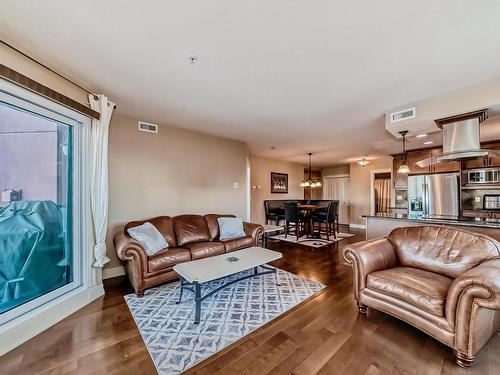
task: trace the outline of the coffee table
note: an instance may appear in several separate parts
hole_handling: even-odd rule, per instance
[[[273,273],[276,279],[276,283],[278,286],[277,273],[277,269],[265,266],[265,264],[282,258],[282,253],[259,247],[252,247],[220,255],[187,262],[178,264],[173,267],[174,271],[178,273],[181,279],[181,286],[179,300],[177,303],[181,303],[184,288],[194,293],[195,297],[195,323],[199,324],[201,315],[201,302],[226,287],[230,285],[245,279],[262,275]],[[201,294],[201,285],[205,283],[251,269],[253,268],[253,272],[240,278],[231,281],[215,289],[203,296]],[[259,272],[259,267],[264,270]]]

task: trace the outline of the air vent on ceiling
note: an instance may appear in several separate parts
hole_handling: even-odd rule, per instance
[[[153,133],[158,133],[158,125],[139,121],[138,124],[138,130],[141,131]]]
[[[406,109],[400,111],[394,112],[391,113],[391,123],[397,122],[413,118],[415,118],[416,114],[416,109],[417,108],[414,107]]]

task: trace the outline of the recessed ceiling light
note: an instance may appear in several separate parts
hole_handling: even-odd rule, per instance
[[[433,141],[427,141],[423,143],[425,144],[423,145],[427,145],[432,144],[435,142]]]
[[[427,136],[427,134],[419,134],[415,136],[418,138],[422,138]]]

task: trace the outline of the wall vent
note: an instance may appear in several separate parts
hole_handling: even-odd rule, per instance
[[[413,118],[415,118],[416,114],[416,107],[412,107],[412,108],[405,109],[400,111],[394,112],[391,113],[391,123],[393,123]]]
[[[158,133],[158,125],[140,121],[138,123],[138,130],[141,131],[153,133]]]

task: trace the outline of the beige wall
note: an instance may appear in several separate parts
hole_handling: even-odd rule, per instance
[[[342,165],[327,167],[322,168],[322,177],[329,176],[350,175],[350,166],[351,165],[347,164],[346,165]]]
[[[247,152],[245,143],[162,125],[158,134],[138,133],[137,128],[137,119],[122,117],[116,111],[111,122],[109,145],[109,163],[110,205],[109,210],[108,251],[111,262],[107,264],[106,268],[114,267],[120,264],[113,247],[111,239],[121,225],[131,220],[167,214],[222,212],[233,213],[244,218],[245,212],[245,195],[246,177],[245,172]],[[0,59],[1,63],[83,104],[87,104],[87,93],[4,45],[0,43]],[[240,186],[236,189],[232,186],[235,182]]]
[[[365,220],[359,216],[366,214],[369,214],[371,209],[371,193],[370,189],[371,171],[381,169],[392,169],[392,158],[388,156],[371,161],[367,166],[363,167],[356,162],[350,164],[350,185],[351,195],[350,218],[350,224],[364,224]]]
[[[251,159],[251,222],[264,223],[265,218],[263,202],[268,199],[303,199],[303,189],[299,185],[304,177],[304,165],[278,160],[252,156]],[[271,172],[288,173],[288,194],[272,194],[271,189],[270,178]]]
[[[160,125],[158,134],[145,133],[137,131],[137,119],[119,116],[113,116],[110,129],[109,152],[109,194],[110,198],[109,215],[108,245],[111,261],[107,268],[119,265],[112,243],[112,237],[127,221],[149,218],[160,215],[174,215],[188,213],[231,213],[243,218],[245,214],[245,198],[247,149],[244,143],[164,125]],[[238,183],[238,189],[234,188],[233,183]]]

